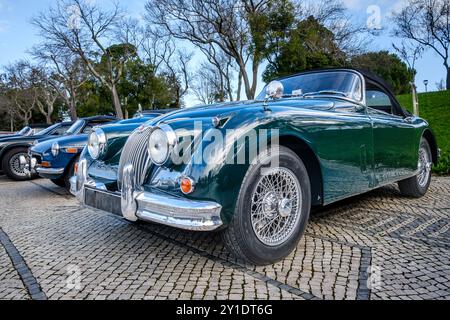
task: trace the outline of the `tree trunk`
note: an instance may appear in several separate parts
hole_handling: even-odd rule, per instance
[[[450,90],[450,67],[447,67],[447,73],[446,88],[448,90]]]
[[[46,123],[50,125],[51,124],[52,124],[51,114],[50,113],[46,115]]]
[[[76,121],[78,117],[77,114],[76,105],[75,94],[72,92],[69,102],[69,109],[72,121]]]
[[[236,101],[240,101],[241,99],[242,82],[242,76],[241,72],[239,72],[238,79],[238,87],[237,92]]]
[[[11,107],[10,112],[10,124],[11,132],[14,132],[14,115]]]
[[[112,84],[112,96],[117,118],[122,119],[124,118],[122,109],[116,86],[115,84]]]
[[[129,119],[128,103],[128,99],[129,98],[125,97],[125,106],[124,104],[125,113],[124,117],[125,119]]]

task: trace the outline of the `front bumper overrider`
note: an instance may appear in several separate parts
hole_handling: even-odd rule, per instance
[[[210,231],[219,228],[223,224],[221,217],[222,206],[217,203],[209,201],[199,201],[175,196],[160,192],[153,192],[145,191],[135,183],[134,169],[132,165],[124,166],[121,192],[114,192],[108,191],[105,185],[97,182],[90,178],[87,173],[87,161],[84,159],[79,162],[77,175],[71,179],[71,192],[77,197],[79,201],[85,205],[99,209],[122,215],[126,219],[130,221],[135,221],[139,220],[157,223],[187,230],[200,231]]]

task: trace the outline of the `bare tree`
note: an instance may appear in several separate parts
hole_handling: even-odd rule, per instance
[[[417,72],[415,68],[417,60],[422,56],[424,49],[422,45],[420,44],[415,45],[411,43],[405,42],[407,41],[402,41],[401,45],[396,45],[394,42],[392,45],[394,49],[407,64],[409,69],[413,76],[413,79],[411,83],[412,98],[413,108],[413,112],[415,115],[419,115],[419,104],[417,95],[416,76]]]
[[[163,60],[164,66],[162,72],[166,77],[169,81],[169,85],[172,85],[172,90],[174,94],[174,102],[175,106],[180,107],[183,105],[182,101],[183,97],[187,94],[190,88],[191,76],[189,69],[189,64],[192,58],[193,54],[191,53],[187,53],[182,50],[177,50],[173,49],[170,53],[165,56],[160,56]],[[153,102],[152,105],[153,108]]]
[[[199,101],[204,104],[211,104],[215,102],[223,102],[227,99],[227,95],[225,82],[222,73],[218,71],[216,66],[208,62],[203,62],[200,66],[197,71],[193,83],[192,90],[194,94]]]
[[[9,116],[9,121],[10,131],[13,132],[14,130],[14,111],[13,104],[8,94],[8,92],[6,74],[0,74],[0,112]]]
[[[117,89],[117,84],[122,75],[124,66],[125,59],[116,60],[110,48],[117,33],[117,28],[122,20],[123,16],[118,4],[114,4],[112,10],[107,10],[100,8],[96,3],[80,0],[59,0],[55,6],[50,8],[33,19],[33,24],[38,27],[45,41],[60,48],[66,47],[79,56],[86,65],[91,74],[110,90],[117,117],[123,118],[123,113],[120,100]],[[94,62],[101,58],[106,68]]]
[[[32,50],[32,54],[47,70],[48,74],[46,78],[48,82],[56,91],[63,100],[68,108],[73,121],[78,118],[77,112],[78,92],[79,88],[88,80],[88,72],[84,63],[79,57],[69,50],[47,43],[43,43]]]
[[[159,72],[164,66],[174,55],[176,50],[176,46],[172,38],[168,36],[162,36],[162,32],[158,29],[153,26],[148,26],[141,29],[142,33],[142,40],[140,48],[142,50],[144,58],[147,62],[154,66],[154,70],[155,74]]]
[[[30,65],[28,61],[21,60],[6,67],[6,81],[9,97],[12,102],[14,108],[13,111],[15,115],[19,117],[19,119],[23,121],[24,125],[28,125],[32,117],[33,110],[35,109],[37,101],[37,94],[35,89],[34,91],[35,75],[36,77],[35,71]]]
[[[59,92],[52,86],[50,76],[45,69],[41,68],[36,68],[36,77],[33,84],[33,88],[35,92],[36,98],[36,104],[41,114],[45,116],[47,125],[52,123],[52,116],[55,109],[55,105],[59,96]]]
[[[222,97],[220,101],[224,101],[228,99],[230,101],[234,100],[233,86],[232,84],[236,67],[235,69],[235,64],[233,58],[223,53],[223,51],[219,50],[213,45],[210,45],[205,48],[201,47],[200,49],[204,54],[210,66],[208,66],[204,63],[201,68],[208,72],[202,72],[201,69],[198,73],[198,76],[205,76],[210,79],[213,83],[216,89],[216,91],[221,93],[220,97]],[[240,100],[237,95],[235,100]]]
[[[440,81],[435,83],[436,87],[437,90],[440,91],[445,91],[446,89],[445,81],[446,80],[442,79]]]
[[[203,104],[211,104],[215,102],[215,96],[217,88],[215,84],[210,78],[216,76],[216,74],[207,72],[211,69],[207,69],[200,67],[196,76],[192,89],[193,92],[198,101],[199,101]]]
[[[258,79],[259,68],[264,59],[263,49],[255,39],[255,35],[260,31],[252,22],[258,19],[254,19],[268,10],[269,0],[212,0],[208,1],[200,0],[169,0],[163,1],[151,0],[146,4],[147,17],[149,22],[159,27],[164,33],[177,39],[186,40],[203,49],[209,45],[213,45],[220,49],[225,54],[233,58],[239,69],[243,82],[247,98],[252,100],[255,95]],[[252,62],[248,69],[247,62]]]
[[[414,75],[414,83],[415,81],[416,71],[415,67],[418,60],[422,57],[424,49],[424,47],[420,44],[414,45],[416,44],[405,42],[407,41],[402,41],[400,45],[393,43],[392,45],[394,49],[399,55],[407,64],[409,69]]]
[[[443,64],[446,70],[447,78],[446,88],[450,89],[450,22],[450,2],[447,0],[408,0],[406,6],[399,12],[394,14],[393,20],[395,24],[395,28],[393,32],[394,36],[411,40],[427,48],[430,48],[442,58]]]
[[[320,0],[318,1],[310,1],[302,2],[298,5],[299,17],[301,19],[305,19],[312,15],[320,23],[327,27],[334,35],[334,40],[340,52],[352,56],[364,52],[370,40],[369,31],[365,24],[357,21],[356,17],[348,13],[347,8],[341,0]]]

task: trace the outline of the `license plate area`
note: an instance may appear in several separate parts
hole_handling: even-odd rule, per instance
[[[119,195],[106,191],[93,189],[89,188],[85,188],[85,203],[86,205],[94,208],[112,213],[116,215],[122,216],[121,207],[121,198]]]

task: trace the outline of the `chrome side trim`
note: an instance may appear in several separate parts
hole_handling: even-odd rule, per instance
[[[58,175],[62,175],[64,173],[65,169],[66,168],[48,168],[40,167],[36,169],[37,173],[40,174]]]

